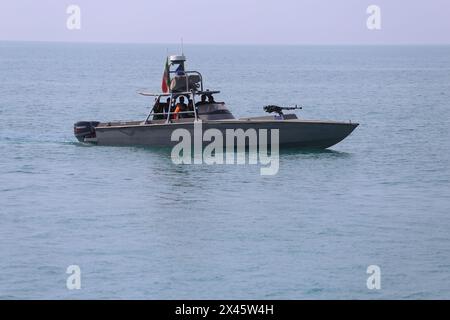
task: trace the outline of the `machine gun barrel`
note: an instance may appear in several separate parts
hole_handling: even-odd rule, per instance
[[[282,107],[274,105],[266,105],[268,106],[264,106],[263,109],[265,112],[272,113],[278,113],[280,116],[283,115],[283,110],[293,110],[302,109],[302,107],[297,106],[297,105],[293,107]]]

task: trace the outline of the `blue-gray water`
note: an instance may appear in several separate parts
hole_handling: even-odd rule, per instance
[[[261,115],[263,105],[271,103],[304,105],[299,115],[305,118],[357,121],[361,124],[350,137],[327,152],[287,151],[280,156],[280,172],[275,176],[260,176],[258,166],[179,166],[172,164],[168,152],[143,148],[83,146],[75,142],[71,126],[77,120],[143,119],[152,101],[135,93],[138,88],[159,89],[167,46],[146,45],[16,43],[2,42],[0,46],[0,298],[150,298],[248,298],[273,299],[350,298],[450,298],[450,135],[450,46],[295,47],[231,46],[185,46],[189,67],[203,72],[207,88],[223,90],[220,99],[227,102],[236,116]],[[80,265],[82,289],[70,291],[66,288],[66,268],[71,264]],[[381,269],[381,290],[368,291],[366,267],[377,264]]]

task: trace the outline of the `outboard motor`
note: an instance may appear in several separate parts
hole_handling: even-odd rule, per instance
[[[85,138],[94,138],[96,137],[95,128],[96,127],[98,126],[100,122],[96,121],[81,121],[74,124],[74,134],[79,141],[81,142],[85,142]]]

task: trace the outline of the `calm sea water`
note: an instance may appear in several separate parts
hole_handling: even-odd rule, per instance
[[[450,124],[450,47],[428,46],[340,46],[185,46],[189,67],[203,72],[207,88],[222,90],[220,99],[226,101],[236,116],[261,115],[263,104],[303,104],[300,116],[309,119],[353,120],[362,124],[351,136],[330,150],[322,152],[287,151],[281,154],[279,174],[275,176],[260,176],[258,166],[178,166],[171,163],[169,152],[144,148],[83,146],[72,136],[72,124],[79,120],[144,119],[152,100],[135,94],[138,88],[159,89],[167,46],[148,45],[17,43],[2,42],[0,46],[0,298],[48,298],[52,299],[107,298],[167,299],[206,298],[312,299],[317,298],[450,298]],[[70,291],[66,287],[66,268],[73,264],[81,266],[82,289]],[[366,269],[370,264],[381,267],[381,290],[368,290]],[[170,53],[179,48],[169,46]]]

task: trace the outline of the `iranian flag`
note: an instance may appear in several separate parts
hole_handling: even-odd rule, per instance
[[[170,84],[169,63],[168,57],[167,57],[163,76],[162,81],[162,91],[163,93],[167,93],[169,92]]]

